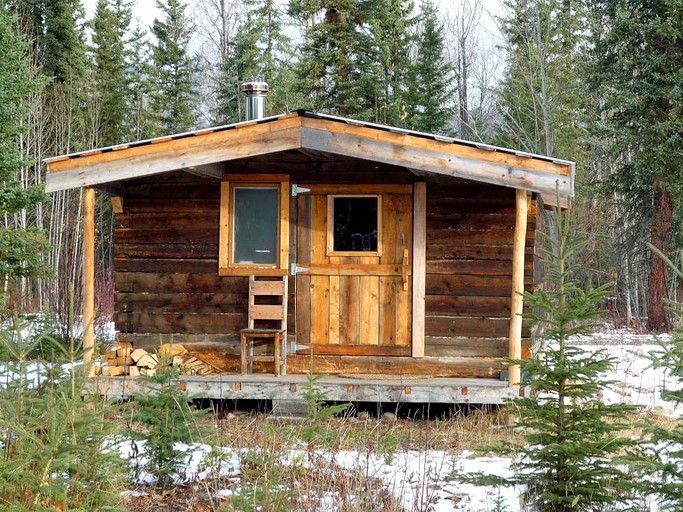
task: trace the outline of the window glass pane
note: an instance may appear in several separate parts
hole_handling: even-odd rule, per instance
[[[333,229],[334,242],[333,247],[334,251],[376,252],[378,248],[378,197],[333,197],[334,220]]]
[[[278,261],[279,243],[278,236],[279,214],[279,188],[236,188],[234,190],[234,199],[233,262],[245,264],[263,264],[276,265]]]

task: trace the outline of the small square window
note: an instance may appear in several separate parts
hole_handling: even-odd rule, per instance
[[[361,253],[365,255],[380,255],[381,207],[380,195],[359,195],[357,196],[329,196],[328,203],[328,254],[343,255]]]

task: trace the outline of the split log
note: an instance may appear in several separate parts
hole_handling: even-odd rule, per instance
[[[188,355],[188,351],[183,345],[170,343],[161,345],[156,353],[151,353],[143,349],[135,349],[130,342],[122,342],[109,349],[105,354],[107,365],[98,370],[102,375],[111,376],[121,376],[128,375],[133,377],[155,375],[158,369],[164,366],[178,368],[182,375],[208,375],[217,372],[218,368],[200,359]]]

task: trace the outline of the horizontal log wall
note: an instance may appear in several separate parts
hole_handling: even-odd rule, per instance
[[[455,357],[499,357],[507,355],[508,333],[510,314],[513,234],[515,222],[515,190],[479,184],[452,184],[439,180],[428,183],[427,199],[426,296],[426,332],[425,355],[430,356]],[[533,249],[535,229],[535,217],[530,215],[527,236],[525,285],[531,290],[533,282]],[[528,345],[529,329],[525,324],[523,332],[524,343]]]
[[[121,339],[132,341],[139,347],[152,347],[171,340],[218,352],[238,353],[238,331],[247,325],[248,277],[218,277],[218,241],[220,188],[218,182],[197,177],[187,173],[173,173],[157,179],[146,179],[129,182],[123,202],[123,213],[116,215],[114,262],[116,293],[115,325]],[[294,313],[289,320],[293,327]]]
[[[233,353],[239,353],[239,330],[247,325],[248,277],[218,277],[218,242],[220,189],[218,181],[197,177],[185,172],[176,172],[127,182],[122,213],[116,215],[114,262],[116,293],[115,325],[120,339],[132,341],[139,347],[152,347],[171,340],[193,346],[193,350]],[[353,181],[357,183],[412,182],[415,175],[390,167],[378,171],[364,163],[355,162],[355,168],[347,162],[326,162],[320,170],[305,155],[295,154],[272,162],[259,160],[256,171],[283,172],[283,165],[293,170],[292,183],[344,183],[349,170],[353,170]],[[288,331],[292,342],[295,331],[294,278],[289,278]],[[244,172],[248,162],[238,162],[226,167],[226,172]],[[292,225],[296,224],[296,200],[292,197],[290,214]],[[290,257],[296,254],[296,238],[291,236]],[[296,235],[296,228],[289,232]]]
[[[115,237],[116,326],[121,338],[136,342],[137,346],[155,346],[162,339],[191,344],[215,352],[238,353],[238,330],[246,325],[248,282],[247,277],[221,277],[217,275],[219,206],[218,182],[179,172],[159,178],[128,182],[123,204],[123,213],[117,215]],[[510,300],[514,217],[514,190],[478,184],[454,183],[441,179],[428,182],[427,201],[426,356],[472,356],[497,357],[506,355]],[[358,182],[414,181],[415,175],[369,172],[358,176]],[[532,286],[533,252],[535,220],[532,216],[527,237],[527,286]],[[295,333],[294,281],[290,278],[288,332]],[[292,182],[310,183],[322,179],[318,174],[298,172],[292,175]],[[343,172],[327,174],[327,182],[343,179]],[[292,200],[292,222],[296,223],[296,203]],[[297,254],[293,236],[289,254]]]

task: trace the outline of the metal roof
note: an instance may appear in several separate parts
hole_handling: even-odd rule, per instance
[[[560,164],[574,166],[573,162],[525,152],[450,137],[411,130],[320,113],[316,113],[300,109],[287,113],[255,120],[190,131],[181,133],[88,150],[44,159],[44,163],[49,163],[69,159],[79,158],[93,154],[110,152],[173,140],[203,135],[205,134],[235,129],[256,124],[270,123],[279,119],[296,115],[303,117],[321,119],[395,133],[409,135],[449,143],[472,147],[482,150],[505,153],[521,157],[525,157]]]

